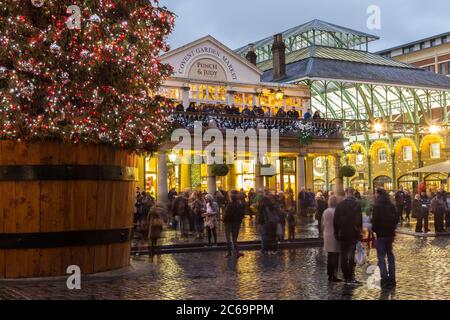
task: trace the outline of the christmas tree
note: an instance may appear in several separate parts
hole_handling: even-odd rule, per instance
[[[166,138],[169,128],[164,108],[164,100],[153,97],[163,79],[172,73],[170,66],[160,63],[158,56],[169,49],[166,40],[174,26],[174,14],[159,5],[157,1],[145,0],[0,0],[0,140],[31,141],[42,141],[55,140],[73,143],[102,143],[138,151],[152,151]]]

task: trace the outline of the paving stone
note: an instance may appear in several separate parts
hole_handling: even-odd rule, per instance
[[[340,299],[399,299],[403,300],[426,299],[435,300],[450,299],[450,238],[416,238],[408,236],[399,236],[395,244],[397,259],[397,270],[398,286],[396,290],[369,289],[365,283],[369,276],[365,272],[367,266],[357,268],[357,278],[364,282],[360,288],[349,288],[341,284],[328,284],[326,274],[326,258],[321,248],[312,248],[282,251],[277,256],[265,256],[258,252],[245,252],[245,256],[239,260],[226,258],[222,252],[194,253],[166,255],[152,259],[141,257],[132,260],[132,269],[125,272],[112,272],[107,274],[84,277],[82,283],[82,290],[69,292],[64,279],[49,281],[0,282],[0,299],[99,299],[122,300],[129,299],[140,300],[219,299],[247,299],[251,300],[262,299],[308,300],[325,299],[335,300]],[[372,249],[368,260],[370,264],[376,264],[376,253]]]

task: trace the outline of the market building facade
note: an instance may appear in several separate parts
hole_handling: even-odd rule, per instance
[[[215,127],[220,129],[281,128],[280,146],[274,166],[275,170],[271,176],[261,177],[257,159],[238,160],[226,176],[212,180],[207,165],[176,164],[178,155],[172,152],[173,143],[167,143],[157,155],[142,160],[141,187],[161,197],[171,188],[181,191],[187,188],[210,191],[220,186],[229,189],[257,189],[268,188],[278,191],[290,189],[296,194],[301,186],[313,190],[338,190],[345,186],[353,186],[361,192],[367,192],[377,187],[393,190],[402,185],[411,190],[416,190],[420,182],[425,182],[433,189],[448,185],[448,173],[428,175],[410,174],[412,170],[447,160],[450,154],[449,123],[450,79],[408,64],[369,52],[369,43],[379,37],[318,20],[288,30],[273,37],[269,37],[233,51],[210,36],[205,37],[162,56],[162,61],[173,66],[175,74],[163,84],[160,93],[181,105],[173,115],[183,126],[192,129],[194,120],[202,122],[204,127]],[[320,112],[322,119],[308,123],[288,116],[277,118],[276,114],[296,114],[301,118],[308,109]],[[337,172],[342,165],[353,165],[357,170],[356,176],[342,180]],[[304,145],[297,139],[306,128],[313,132],[312,144]],[[264,109],[264,115],[248,117],[243,110]],[[238,114],[228,114],[219,110],[228,106],[239,110]]]
[[[233,189],[256,190],[267,188],[278,191],[291,190],[295,195],[301,187],[314,188],[313,159],[310,154],[318,154],[329,159],[323,163],[324,180],[334,181],[340,160],[343,143],[339,121],[317,119],[308,123],[303,123],[300,118],[310,107],[310,91],[308,86],[261,81],[263,73],[256,65],[251,56],[244,58],[222,44],[210,35],[173,51],[161,57],[162,62],[170,64],[174,70],[173,76],[164,82],[159,94],[171,99],[178,106],[171,116],[182,128],[193,128],[195,122],[202,122],[204,130],[215,128],[225,133],[225,130],[255,130],[259,133],[263,129],[277,129],[280,133],[277,149],[257,158],[252,153],[247,151],[244,156],[237,157],[237,144],[233,156],[236,161],[230,166],[228,174],[222,177],[213,177],[206,163],[189,163],[181,160],[186,158],[186,153],[182,155],[172,150],[176,142],[168,142],[154,155],[141,160],[141,187],[166,202],[167,191],[173,189],[179,192],[187,189],[214,192],[219,186],[229,190]],[[298,138],[299,133],[306,130],[311,131],[313,140],[307,147],[301,145]],[[204,151],[193,148],[189,156],[205,156]],[[274,170],[264,176],[261,167],[270,164]],[[226,112],[228,107],[233,107],[236,112]],[[343,183],[333,182],[338,189]],[[255,114],[257,107],[262,114]],[[273,142],[269,137],[269,145]]]

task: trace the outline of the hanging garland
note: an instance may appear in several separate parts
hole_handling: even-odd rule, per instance
[[[298,134],[298,139],[300,146],[304,147],[305,146],[311,145],[313,142],[313,136],[310,131],[303,130],[305,131],[300,131],[299,136]]]

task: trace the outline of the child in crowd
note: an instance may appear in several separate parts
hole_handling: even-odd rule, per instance
[[[289,210],[287,215],[288,231],[288,241],[294,241],[295,239],[295,234],[296,218],[295,211],[291,209],[292,210]]]

